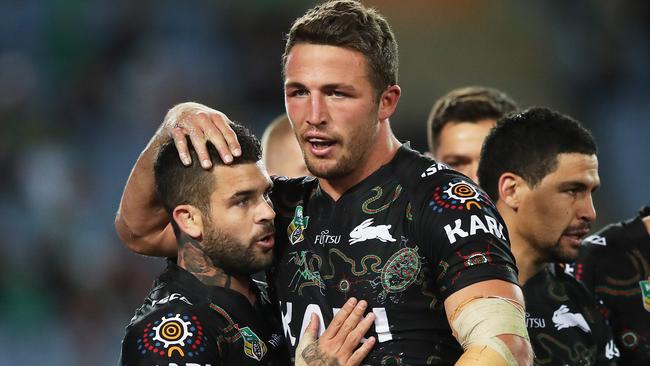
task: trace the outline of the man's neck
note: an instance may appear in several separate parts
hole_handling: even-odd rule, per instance
[[[319,178],[321,189],[325,192],[336,202],[345,192],[365,179],[393,159],[399,148],[402,145],[392,132],[388,120],[384,120],[381,125],[374,143],[369,149],[364,161],[351,173],[335,179]]]
[[[519,237],[515,235],[511,235],[511,248],[516,261],[519,274],[518,275],[518,280],[522,286],[531,278],[543,269],[546,264],[546,261],[541,260],[537,252],[527,243]]]
[[[177,264],[186,270],[198,279],[204,284],[210,286],[217,286],[233,290],[238,292],[245,296],[252,305],[256,300],[256,296],[250,284],[250,277],[242,275],[234,275],[226,272],[222,269],[214,266],[213,262],[205,253],[201,248],[201,244],[190,238],[184,237],[183,243],[179,246]]]
[[[497,201],[497,209],[503,218],[508,230],[512,253],[515,258],[518,271],[518,278],[519,282],[522,286],[532,277],[544,268],[546,261],[540,256],[538,251],[529,243],[525,236],[521,234],[517,225],[518,220],[517,213],[504,205],[502,201]]]

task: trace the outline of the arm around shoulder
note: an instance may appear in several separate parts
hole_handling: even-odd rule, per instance
[[[173,256],[176,252],[176,239],[169,218],[155,192],[154,162],[157,151],[162,144],[171,139],[175,141],[181,160],[187,165],[189,156],[186,141],[186,135],[191,137],[195,141],[202,140],[196,135],[202,135],[206,129],[198,127],[198,123],[204,123],[205,117],[214,115],[221,116],[218,112],[197,103],[187,102],[174,106],[166,115],[162,123],[136,161],[126,183],[115,219],[115,226],[118,236],[129,249],[140,254],[159,256]]]

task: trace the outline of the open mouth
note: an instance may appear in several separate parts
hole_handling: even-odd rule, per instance
[[[265,235],[259,238],[255,243],[260,246],[266,249],[271,249],[274,245],[274,233],[272,232],[270,233]]]
[[[578,246],[581,245],[582,239],[588,234],[588,230],[581,230],[577,231],[569,231],[564,233],[563,236],[571,240],[571,241],[574,246]]]

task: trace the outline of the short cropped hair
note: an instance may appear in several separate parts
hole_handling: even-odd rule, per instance
[[[469,86],[452,90],[435,102],[433,106],[427,121],[427,132],[429,151],[434,154],[436,148],[439,144],[440,133],[445,125],[451,122],[469,122],[473,123],[487,119],[492,119],[496,120],[519,109],[516,102],[505,93],[499,90],[492,88],[480,86]]]
[[[575,119],[545,107],[535,107],[500,119],[487,137],[483,145],[478,170],[478,177],[481,186],[494,201],[498,200],[498,182],[501,175],[507,172],[511,172],[520,176],[532,187],[536,186],[544,177],[556,169],[557,165],[557,155],[564,153],[577,153],[592,155],[597,153],[597,146],[592,134]]]
[[[191,165],[186,166],[181,163],[174,141],[170,139],[161,145],[155,158],[154,169],[156,193],[164,208],[170,215],[178,205],[187,204],[195,206],[205,213],[209,212],[209,198],[215,187],[215,176],[211,170],[204,169],[201,165],[196,151],[188,139],[188,147],[192,161]],[[236,135],[242,151],[241,155],[235,158],[231,164],[238,164],[255,163],[261,159],[260,141],[245,127],[236,123],[230,124]],[[224,165],[223,161],[214,146],[208,142],[207,149],[213,166]]]
[[[398,46],[390,26],[384,17],[374,9],[365,7],[357,1],[347,0],[337,0],[323,3],[311,9],[301,17],[295,20],[286,38],[285,50],[283,56],[283,72],[289,54],[294,45],[302,43],[342,47],[358,51],[364,55],[368,65],[369,79],[375,90],[377,98],[389,86],[397,84],[398,74]]]

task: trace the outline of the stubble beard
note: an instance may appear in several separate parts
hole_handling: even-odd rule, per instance
[[[239,240],[211,226],[206,231],[203,247],[205,253],[212,261],[215,267],[219,268],[230,274],[248,276],[266,269],[272,264],[273,258],[272,250],[265,252],[256,249],[254,243],[243,243]],[[273,224],[268,224],[272,227]]]
[[[342,178],[348,176],[361,166],[366,164],[368,153],[376,138],[377,130],[372,128],[372,125],[366,125],[364,129],[353,135],[346,141],[339,141],[341,153],[339,157],[336,157],[333,164],[328,161],[323,162],[319,161],[320,159],[303,152],[307,168],[311,174],[317,177],[330,180]]]

